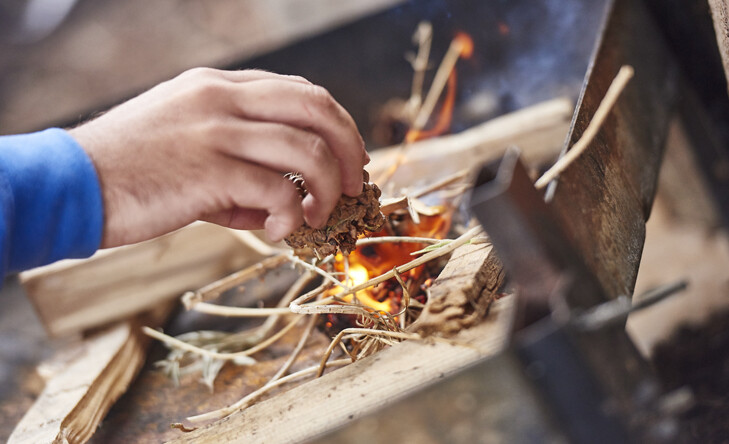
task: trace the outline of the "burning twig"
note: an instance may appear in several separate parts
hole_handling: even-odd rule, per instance
[[[535,182],[535,188],[541,189],[547,186],[551,181],[555,179],[575,160],[584,152],[597,134],[623,90],[634,74],[633,66],[623,65],[619,71],[606,93],[589,124],[580,138],[564,156],[563,156]]]
[[[459,58],[469,58],[473,52],[473,42],[466,34],[459,33],[452,41],[436,73],[428,93],[419,111],[413,124],[413,130],[418,131],[423,129],[429,119],[455,65]]]
[[[403,273],[426,263],[434,259],[448,254],[460,246],[468,242],[482,230],[480,225],[469,230],[458,238],[438,249],[428,253],[395,269],[367,281],[350,289],[349,291],[336,296],[343,297],[361,290],[371,287],[394,277],[396,272]],[[305,304],[320,293],[314,290],[301,296],[292,302],[289,306],[292,312],[299,314],[330,313],[348,313],[345,311],[338,311],[346,307],[339,305],[317,305],[317,303],[323,303],[331,298],[321,300],[311,304]]]
[[[389,181],[397,170],[405,161],[410,143],[416,140],[428,121],[446,84],[449,83],[453,94],[455,94],[455,86],[454,67],[459,58],[470,58],[473,52],[473,42],[467,34],[459,33],[452,41],[450,46],[437,70],[430,88],[422,105],[418,111],[406,136],[405,142],[400,145],[400,151],[394,163],[382,176],[378,178],[378,182],[384,185]]]

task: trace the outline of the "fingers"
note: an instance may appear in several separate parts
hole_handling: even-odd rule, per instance
[[[362,168],[367,159],[363,141],[351,116],[322,87],[291,81],[283,82],[272,79],[262,79],[241,84],[234,90],[232,98],[241,118],[280,123],[310,130],[322,137],[339,164],[343,192],[351,196],[360,195],[362,188]]]
[[[189,69],[179,76],[184,77],[213,78],[222,79],[237,83],[261,80],[272,80],[287,81],[299,83],[306,85],[311,85],[311,82],[301,76],[289,75],[284,75],[256,69],[238,70],[220,70],[212,68],[202,67]]]
[[[222,141],[221,149],[228,155],[264,166],[281,173],[296,171],[303,175],[307,185],[308,195],[303,204],[304,216],[307,223],[314,227],[320,227],[324,225],[342,193],[339,164],[324,139],[314,133],[286,125],[266,122],[236,121],[231,120],[228,125],[211,129],[212,135]]]
[[[234,207],[203,216],[201,220],[213,223],[235,229],[244,230],[264,229],[266,219],[268,216],[268,211],[264,210]]]
[[[303,224],[303,213],[301,199],[293,183],[279,174],[264,167],[229,158],[219,165],[217,183],[214,188],[218,194],[222,194],[222,202],[205,215],[203,219],[234,228],[261,228],[261,221],[270,240],[279,241]],[[265,213],[265,219],[262,223],[262,217]]]

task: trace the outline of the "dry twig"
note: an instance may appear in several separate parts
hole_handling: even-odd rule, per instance
[[[555,179],[573,162],[584,152],[597,134],[623,90],[634,74],[633,66],[623,65],[613,81],[583,134],[567,153],[563,156],[535,182],[536,189],[541,189],[547,186],[551,181]]]
[[[320,366],[316,365],[281,378],[268,385],[266,385],[255,391],[233,404],[217,410],[186,418],[190,423],[197,424],[207,421],[222,418],[229,415],[234,412],[245,408],[249,406],[257,399],[272,389],[294,380],[302,378],[310,375],[315,374],[319,371]],[[337,366],[348,365],[352,361],[348,359],[342,359],[326,363],[326,368]]]

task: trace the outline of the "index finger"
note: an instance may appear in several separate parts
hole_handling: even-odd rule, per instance
[[[339,163],[343,192],[351,196],[356,196],[361,193],[363,178],[362,170],[367,156],[362,139],[352,118],[340,104],[322,87],[298,82],[284,82],[271,79],[262,79],[240,84],[233,99],[241,116],[250,119],[281,123],[312,131],[318,134],[324,139]]]

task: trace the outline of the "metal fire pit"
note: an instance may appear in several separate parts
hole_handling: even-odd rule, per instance
[[[366,423],[370,440],[386,439],[377,430],[392,433],[395,424],[404,429],[425,428],[434,441],[533,442],[676,442],[681,434],[675,421],[663,407],[667,401],[624,329],[645,236],[645,222],[650,214],[665,137],[677,98],[679,80],[678,69],[641,2],[618,0],[610,3],[585,80],[565,150],[581,136],[620,65],[631,64],[637,73],[586,153],[549,187],[546,197],[537,192],[518,158],[518,150],[510,150],[495,168],[484,168],[482,183],[474,191],[471,208],[489,234],[506,267],[517,295],[511,347],[503,353],[334,434],[322,442],[354,440]],[[438,411],[460,409],[463,419],[457,424],[439,422]]]

